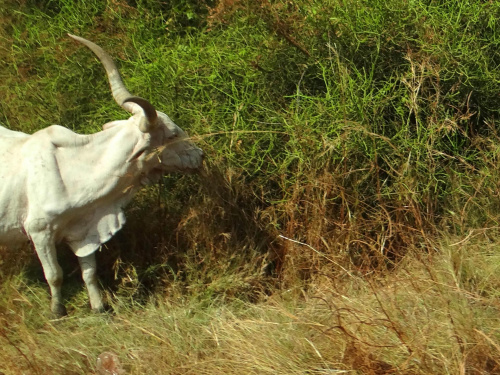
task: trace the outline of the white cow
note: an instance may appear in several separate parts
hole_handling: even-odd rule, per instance
[[[56,259],[56,243],[66,242],[78,257],[93,311],[103,311],[103,305],[96,277],[95,251],[115,234],[125,223],[123,208],[142,186],[155,182],[164,174],[177,171],[186,172],[198,169],[202,164],[203,153],[189,138],[166,114],[156,111],[152,105],[144,99],[132,96],[124,86],[116,66],[109,55],[97,45],[85,39],[70,35],[74,39],[84,44],[96,54],[104,66],[109,80],[113,97],[119,105],[133,115],[126,120],[113,121],[104,125],[102,131],[89,135],[80,135],[58,125],[50,126],[31,135],[9,130],[0,126],[0,244],[14,246],[25,242],[28,237],[33,243],[43,268],[52,296],[51,311],[57,316],[66,315],[66,310],[61,297],[62,271]]]

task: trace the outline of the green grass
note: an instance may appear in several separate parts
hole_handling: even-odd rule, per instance
[[[497,293],[499,180],[499,157],[500,7],[497,2],[457,1],[265,1],[230,0],[208,1],[22,1],[4,0],[0,9],[0,122],[10,128],[30,133],[56,123],[85,134],[99,131],[106,122],[127,116],[112,100],[102,68],[92,54],[66,36],[68,32],[91,39],[114,56],[130,92],[150,100],[193,136],[206,153],[206,170],[200,176],[167,176],[160,185],[143,190],[127,210],[128,224],[99,254],[100,279],[117,314],[111,318],[90,316],[73,254],[61,253],[69,279],[66,288],[71,317],[58,323],[47,321],[48,296],[37,263],[28,251],[3,253],[0,268],[3,294],[0,310],[3,373],[88,373],[95,370],[95,357],[104,350],[115,350],[131,373],[324,373],[336,369],[371,374],[498,373]]]

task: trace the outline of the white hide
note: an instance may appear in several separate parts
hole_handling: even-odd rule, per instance
[[[140,124],[145,118],[142,108],[134,103],[126,103],[133,115],[128,120],[114,121],[103,126],[105,130],[91,135],[79,135],[62,126],[52,125],[31,135],[9,130],[0,125],[0,244],[15,246],[31,240],[37,252],[52,293],[52,311],[57,315],[65,315],[60,293],[62,274],[56,258],[55,245],[61,242],[67,243],[79,258],[83,277],[88,289],[92,308],[96,310],[102,310],[102,303],[95,276],[95,261],[94,252],[126,223],[123,208],[143,185],[157,181],[164,174],[177,171],[186,172],[198,169],[202,163],[202,151],[191,142],[186,134],[163,113],[157,111],[158,119],[153,130],[146,132],[140,130]]]

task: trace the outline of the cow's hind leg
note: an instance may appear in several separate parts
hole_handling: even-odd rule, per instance
[[[57,317],[61,317],[67,315],[66,309],[62,301],[61,288],[63,280],[63,273],[61,268],[57,261],[56,249],[54,242],[50,236],[44,233],[40,233],[38,234],[32,234],[31,237],[43,269],[45,277],[49,285],[52,297],[51,308],[52,313]]]
[[[90,301],[91,307],[94,312],[104,312],[104,308],[102,300],[100,291],[98,285],[96,273],[96,265],[95,252],[89,255],[84,257],[78,257],[82,273],[82,277],[86,285]]]

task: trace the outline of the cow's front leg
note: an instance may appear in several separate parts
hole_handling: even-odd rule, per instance
[[[66,309],[62,301],[61,288],[63,280],[63,273],[61,268],[57,261],[57,258],[55,244],[51,236],[44,233],[38,233],[36,234],[31,234],[31,237],[43,269],[45,277],[49,285],[52,297],[51,304],[51,312],[57,317],[61,317],[67,315]]]
[[[86,285],[90,301],[91,307],[94,312],[104,312],[104,308],[102,300],[100,291],[98,285],[96,273],[96,265],[95,252],[89,255],[84,257],[78,257],[82,273],[82,277]]]

